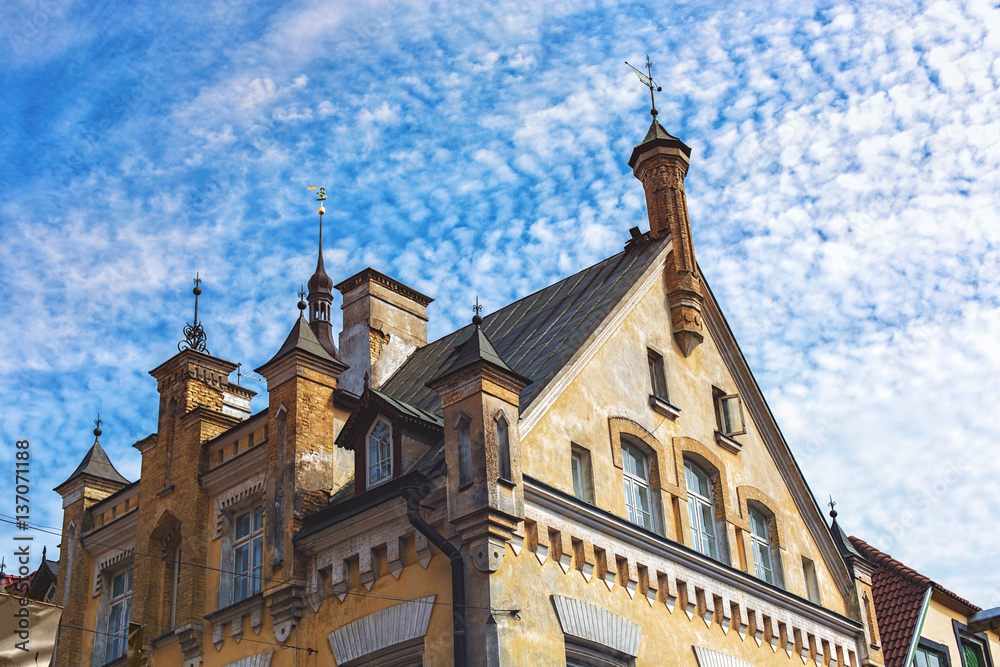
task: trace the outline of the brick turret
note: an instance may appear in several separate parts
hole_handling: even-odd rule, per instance
[[[692,241],[684,184],[689,164],[690,148],[663,128],[655,116],[645,138],[634,148],[629,163],[636,178],[642,182],[645,192],[652,239],[671,235],[673,248],[667,260],[666,275],[674,336],[684,355],[688,356],[704,339],[702,320],[703,292]]]

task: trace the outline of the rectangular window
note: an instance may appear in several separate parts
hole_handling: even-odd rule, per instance
[[[803,571],[806,587],[807,599],[814,603],[819,604],[821,602],[818,585],[818,581],[814,562],[803,555],[802,560]]]
[[[573,488],[574,496],[580,500],[590,503],[594,503],[593,480],[591,468],[590,451],[572,444],[571,449],[571,466],[573,482]]]
[[[913,665],[916,667],[946,667],[946,663],[941,653],[922,647],[918,647],[915,653]]]
[[[390,425],[386,422],[379,419],[368,434],[367,464],[368,468],[368,487],[374,486],[389,479],[392,474],[392,466],[391,455],[392,451],[391,430]]]
[[[741,400],[739,394],[726,395],[717,390],[716,397],[716,408],[719,432],[728,437],[746,434],[745,423]]]
[[[125,655],[127,647],[128,628],[130,620],[133,571],[131,568],[114,576],[112,580],[110,601],[105,648],[105,662],[110,662]]]
[[[651,350],[647,350],[648,366],[652,395],[665,401],[668,400],[667,386],[664,367],[664,362],[662,356]]]
[[[622,443],[622,449],[624,469],[623,474],[623,479],[627,518],[631,522],[648,530],[653,530],[651,512],[649,480],[646,458],[643,454],[633,447]]]
[[[263,552],[263,506],[258,506],[245,513],[238,515],[235,520],[234,543],[234,585],[233,602],[239,602],[261,591],[262,560]]]
[[[988,667],[984,655],[982,647],[976,642],[963,639],[961,643],[961,654],[963,667]]]

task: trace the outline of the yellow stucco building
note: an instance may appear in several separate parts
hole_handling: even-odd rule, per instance
[[[118,474],[97,441],[73,476],[58,487],[65,507],[58,601],[65,606],[57,665],[125,665],[128,622],[143,625],[141,664],[192,667],[304,667],[312,665],[667,665],[692,666],[883,665],[877,620],[871,610],[871,577],[848,568],[695,260],[684,189],[691,150],[654,120],[628,162],[646,192],[650,231],[630,230],[622,252],[428,344],[428,297],[370,268],[334,286],[320,258],[299,318],[282,347],[257,371],[267,379],[268,408],[250,415],[251,391],[228,380],[237,364],[207,354],[200,331],[192,331],[187,348],[152,371],[161,397],[156,432],[134,445],[142,455],[141,480],[130,483]],[[332,310],[334,289],[342,293],[343,327],[335,343]]]

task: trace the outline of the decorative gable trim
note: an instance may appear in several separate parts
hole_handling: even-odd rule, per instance
[[[600,607],[575,599],[555,595],[551,597],[564,633],[568,637],[582,640],[609,648],[619,653],[634,658],[638,656],[642,632],[642,628],[626,619]]]
[[[214,507],[213,520],[214,529],[213,540],[221,536],[223,528],[223,515],[227,509],[248,498],[264,491],[265,475],[261,473],[233,487],[216,497],[213,503]]]
[[[698,646],[693,647],[698,663],[699,667],[753,667],[750,663],[721,652]]]
[[[426,635],[436,594],[424,598],[392,606],[364,617],[346,625],[330,633],[328,637],[337,664],[341,665],[389,647],[419,639]]]
[[[132,540],[118,547],[113,547],[94,560],[94,565],[93,584],[92,595],[97,596],[101,593],[103,576],[102,573],[106,570],[113,568],[117,565],[132,557],[134,552],[135,542]]]

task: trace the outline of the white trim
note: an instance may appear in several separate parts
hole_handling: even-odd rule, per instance
[[[916,625],[916,630],[913,634],[910,645],[904,665],[912,665],[915,657],[915,653],[920,641],[923,626],[933,591],[933,586],[928,586],[922,604],[918,617],[918,621]],[[961,646],[959,646],[959,653],[961,659]]]
[[[392,423],[382,415],[378,415],[366,433],[364,441],[365,481],[365,488],[369,489],[385,483],[393,478],[393,470],[394,466],[393,455],[394,443]],[[374,431],[380,424],[384,424],[388,430],[388,472],[385,476],[378,480],[373,482],[371,478],[371,470],[372,464],[370,460],[370,440]],[[381,459],[375,464],[380,465],[383,460]]]
[[[693,647],[698,663],[699,667],[753,667],[750,663],[721,652],[698,646]]]
[[[564,635],[601,645],[633,658],[638,656],[642,633],[642,627],[626,619],[603,608],[575,599],[554,595],[550,597],[554,604]]]
[[[328,634],[328,639],[337,664],[341,665],[386,648],[421,638],[426,635],[436,595],[432,595],[420,599],[398,604],[368,615],[341,627]]]
[[[618,331],[620,326],[647,293],[662,278],[667,256],[672,251],[672,240],[661,249],[660,255],[650,266],[605,320],[598,327],[534,400],[521,417],[519,430],[522,442],[526,441],[530,433],[549,409],[576,378],[610,338]]]

